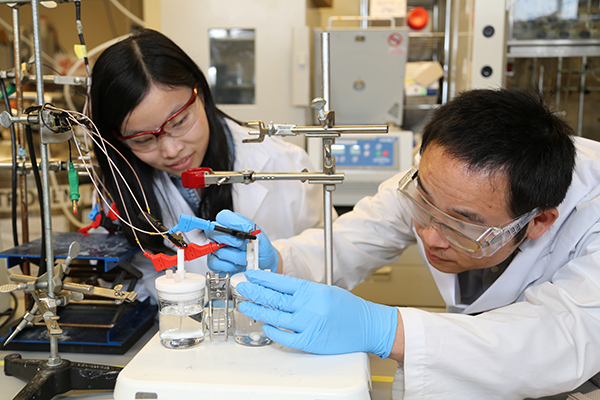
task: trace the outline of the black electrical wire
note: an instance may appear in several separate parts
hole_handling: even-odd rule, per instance
[[[64,74],[62,73],[57,69],[51,65],[50,64],[42,63],[42,66],[47,68],[51,70],[57,74],[58,75],[63,76]]]
[[[80,40],[80,44],[85,47],[85,41],[84,39],[82,26],[81,19],[81,6],[80,1],[75,1],[76,13],[76,18],[78,31],[78,35]],[[89,71],[89,61],[86,53],[84,57],[84,62],[86,66],[86,70]]]
[[[17,212],[17,140],[14,126],[11,123],[10,127],[11,137],[12,163],[12,171],[11,178],[12,182],[11,197],[11,214],[12,222],[13,242],[15,247],[18,246]],[[0,87],[7,112],[12,116],[10,104],[4,80],[0,79]]]
[[[87,51],[83,34],[83,25],[81,19],[81,8],[80,1],[75,1],[76,11],[76,22],[79,39],[84,52],[83,57],[86,69],[86,74],[89,79],[91,77],[91,73]],[[88,82],[85,98],[84,108],[83,112],[86,114],[91,115],[91,87]]]
[[[32,130],[30,125],[26,125],[26,130],[25,128],[27,142],[29,150],[32,167],[33,172],[38,193],[38,198],[40,210],[42,235],[41,238],[41,243],[40,260],[38,276],[40,276],[46,272],[46,267],[45,234],[44,208],[43,199],[43,191],[40,174],[37,162],[33,140]]]

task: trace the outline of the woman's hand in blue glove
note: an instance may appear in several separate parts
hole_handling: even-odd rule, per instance
[[[249,242],[217,231],[205,231],[206,235],[209,239],[219,243],[227,244],[228,246],[218,249],[213,253],[208,255],[207,262],[209,269],[214,272],[228,272],[232,275],[245,270],[247,265],[246,256],[246,244]],[[229,210],[223,210],[217,214],[215,222],[220,225],[229,228],[250,232],[259,229],[251,220],[241,214],[235,213]],[[271,244],[267,236],[262,232],[257,235],[259,242],[259,268],[270,270],[275,272],[278,266],[279,258],[277,251]]]
[[[354,352],[368,352],[385,359],[389,356],[395,340],[399,314],[396,308],[368,302],[339,287],[324,285],[278,274],[252,270],[245,272],[249,282],[238,283],[237,289],[240,294],[255,303],[247,302],[240,304],[240,311],[249,317],[265,323],[263,330],[267,336],[276,342],[285,346],[317,354],[338,354]]]

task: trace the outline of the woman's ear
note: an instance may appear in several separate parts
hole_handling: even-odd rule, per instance
[[[537,239],[545,232],[549,229],[551,225],[555,222],[559,215],[559,211],[555,208],[551,208],[543,211],[535,217],[532,220],[528,225],[527,232],[526,236],[530,239]]]

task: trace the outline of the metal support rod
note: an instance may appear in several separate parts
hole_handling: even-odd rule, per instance
[[[41,151],[42,192],[44,212],[43,216],[44,223],[46,264],[47,266],[47,280],[48,284],[47,293],[50,298],[55,298],[53,276],[54,257],[53,252],[51,209],[49,189],[50,185],[49,178],[48,161],[48,145],[41,140]],[[44,91],[40,29],[39,20],[39,0],[31,0],[32,14],[33,38],[34,48],[37,102],[38,105],[44,105]],[[48,366],[58,366],[61,362],[58,352],[58,337],[55,335],[50,335],[50,356],[48,362]],[[42,128],[40,125],[40,137]]]
[[[450,56],[451,25],[452,9],[452,0],[446,0],[445,14],[444,39],[444,58],[443,67],[444,75],[442,85],[442,94],[441,103],[444,104],[449,100],[449,92],[450,88],[449,84],[450,74],[449,68]]]
[[[363,17],[368,17],[369,15],[369,0],[360,0],[360,16]],[[368,20],[364,19],[363,18],[360,22],[360,27],[364,29],[368,28]]]
[[[538,89],[540,96],[542,96],[544,92],[544,77],[545,69],[543,64],[541,65],[540,65],[538,77]]]
[[[324,209],[324,240],[326,285],[333,285],[333,242],[332,221],[333,207],[332,194],[335,189],[335,185],[323,185]],[[326,115],[330,108],[330,52],[329,48],[330,42],[330,37],[329,32],[321,32],[321,63],[322,69],[321,73],[322,81],[322,96],[325,100],[324,111]],[[335,161],[330,157],[326,158],[324,153],[323,172],[330,173],[335,173]],[[334,143],[334,139],[327,139],[323,138],[323,147],[325,152]]]
[[[368,134],[372,133],[377,134],[384,134],[388,132],[388,125],[370,125],[366,126],[356,125],[335,125],[327,128],[320,127],[304,126],[296,126],[290,130],[295,134],[303,134],[307,136],[311,135],[316,136],[326,134],[327,132],[338,135],[342,133],[347,134]]]
[[[39,0],[31,0],[32,14],[33,37],[34,41],[34,54],[35,58],[34,62],[35,66],[36,85],[37,103],[39,105],[43,105],[44,101],[44,96],[43,73],[41,43],[39,19]]]
[[[558,57],[557,72],[556,80],[557,79],[556,85],[555,102],[555,110],[556,112],[560,111],[560,103],[561,91],[562,69],[563,57]]]
[[[532,87],[536,88],[536,75],[538,71],[538,59],[537,57],[533,57],[532,59],[531,78],[531,83]]]
[[[321,84],[322,96],[326,102],[323,110],[325,113],[330,110],[330,52],[329,48],[330,42],[330,33],[325,31],[320,34],[321,44],[321,76],[322,80]]]
[[[437,35],[441,35],[438,37],[443,37],[443,34],[440,33],[440,12],[439,1],[435,1],[432,7],[432,13],[431,22],[434,32],[428,32],[425,34],[429,34],[432,39],[432,45],[433,49],[432,56],[432,61],[438,61],[438,63],[440,59],[439,54],[439,41],[433,38]],[[409,33],[409,39],[411,36],[409,31]]]
[[[48,169],[55,172],[62,171],[68,171],[69,166],[68,162],[62,161],[50,161],[48,164]],[[30,162],[20,164],[20,169],[18,172],[19,175],[23,175],[27,173],[33,169],[31,162]],[[83,172],[87,175],[86,165],[82,163],[73,163],[74,170],[79,170]],[[0,162],[0,171],[5,170],[9,170],[12,168],[12,164],[7,162]],[[89,159],[86,159],[87,165],[88,167],[93,168],[97,165],[93,165]]]
[[[578,116],[577,131],[577,136],[582,136],[583,118],[584,101],[585,87],[586,82],[587,56],[582,56],[581,67],[580,83],[579,100]]]
[[[332,213],[333,203],[332,198],[333,190],[335,190],[335,185],[324,185],[324,202],[325,218],[324,222],[325,254],[325,261],[326,271],[325,282],[328,286],[333,284],[333,242]]]
[[[22,86],[20,70],[20,34],[19,5],[15,3],[12,7],[13,39],[13,51],[15,75],[15,89],[17,115],[21,114],[23,109]],[[27,196],[27,182],[25,174],[21,174],[19,178],[19,193],[21,216],[21,233],[22,243],[29,243],[29,230]],[[19,124],[14,125],[19,150],[25,148],[25,142],[24,131]],[[29,262],[23,262],[21,266],[23,273],[30,274]],[[25,297],[25,305],[27,309],[29,305],[29,297]]]

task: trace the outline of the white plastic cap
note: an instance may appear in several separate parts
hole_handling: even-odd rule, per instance
[[[240,272],[230,277],[230,284],[233,296],[240,296],[237,290],[237,285],[241,282],[248,282],[244,272]]]
[[[206,279],[203,275],[192,273],[186,273],[184,279],[179,279],[178,274],[168,273],[160,277],[155,280],[155,286],[159,294],[168,298],[173,298],[173,300],[187,300],[187,297],[193,298],[200,291],[204,291],[206,284]],[[186,297],[185,299],[180,296]]]
[[[232,288],[236,288],[238,283],[243,282],[248,282],[248,281],[243,271],[239,273],[235,274],[230,277],[230,285]]]

